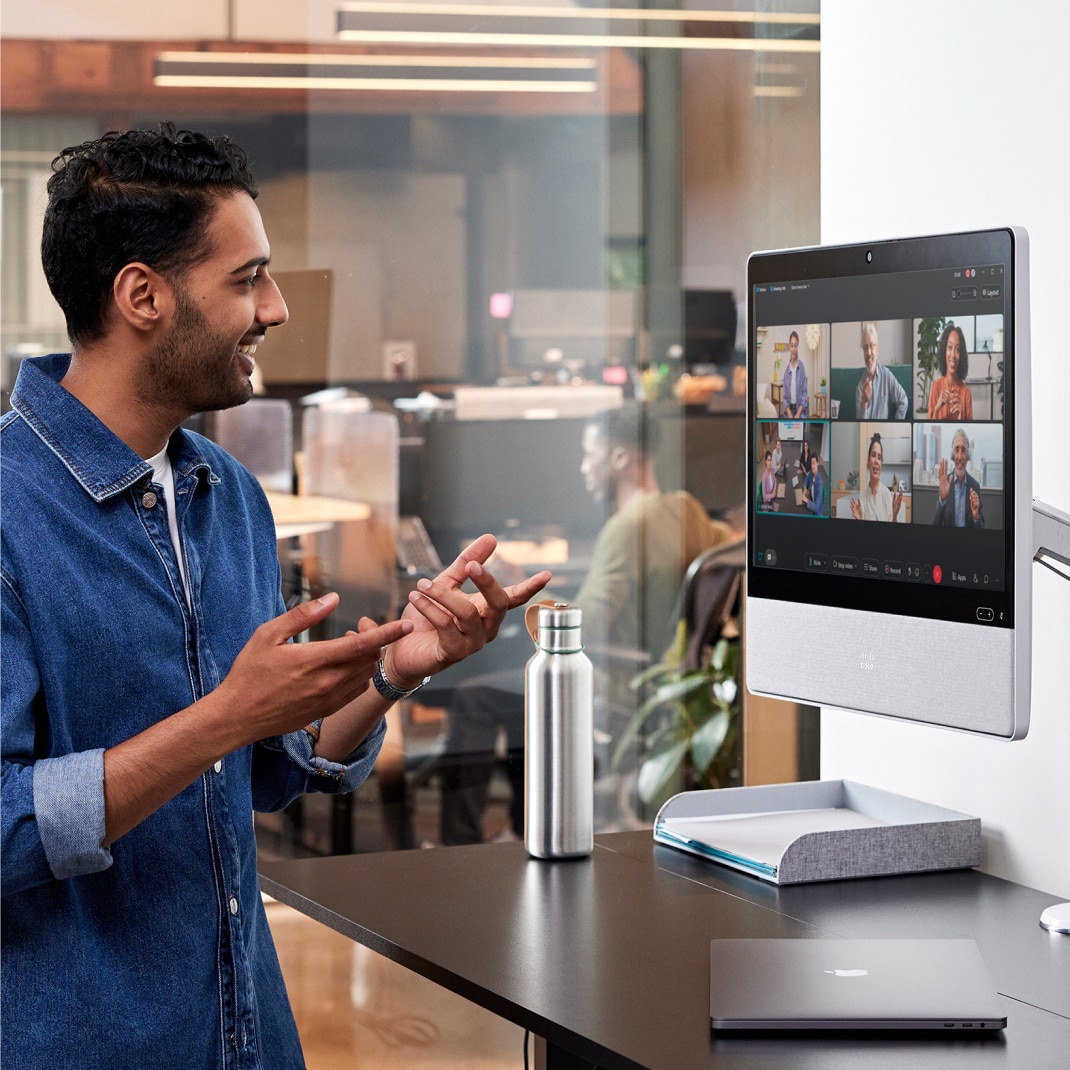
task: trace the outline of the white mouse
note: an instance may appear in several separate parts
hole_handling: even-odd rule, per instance
[[[1043,911],[1040,917],[1040,926],[1052,932],[1070,934],[1070,902],[1051,905]]]

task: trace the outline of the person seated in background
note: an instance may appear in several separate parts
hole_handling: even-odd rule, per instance
[[[865,369],[856,388],[856,419],[877,419],[882,420],[891,418],[891,408],[894,404],[894,419],[901,420],[905,418],[908,407],[907,393],[890,370],[879,363],[879,344],[876,324],[872,322],[862,323],[862,347]]]
[[[937,352],[940,377],[933,382],[929,397],[928,416],[934,420],[973,420],[972,394],[965,382],[968,372],[968,354],[963,330],[950,323],[945,329],[938,343]]]
[[[859,496],[850,498],[851,515],[856,519],[892,522],[896,522],[903,498],[902,492],[898,487],[894,495],[880,480],[883,464],[883,446],[880,433],[875,433],[870,440],[867,458],[867,466],[869,473],[868,487],[860,491]]]
[[[775,501],[777,490],[777,480],[773,464],[773,457],[771,452],[767,450],[764,456],[764,469],[760,484],[763,507],[769,509]]]
[[[801,419],[808,415],[808,385],[805,367],[798,356],[799,335],[793,330],[790,335],[788,343],[790,358],[784,377],[783,392],[783,414],[786,418]]]
[[[808,510],[818,516],[825,516],[825,482],[820,470],[818,456],[814,453],[811,457],[811,469],[806,478],[803,494],[803,503]]]
[[[938,469],[939,483],[939,492],[932,523],[939,526],[970,527],[984,527],[985,523],[979,482],[966,471],[970,457],[969,439],[964,429],[960,428],[955,432],[952,448],[952,463],[954,471],[949,471],[948,459],[941,458]]]
[[[631,404],[591,417],[582,431],[580,468],[587,491],[613,510],[593,546],[588,573],[571,604],[582,611],[582,642],[595,667],[595,725],[602,744],[615,739],[614,712],[634,706],[635,696],[629,686],[631,669],[609,671],[610,651],[640,649],[659,657],[671,639],[671,619],[682,580],[690,563],[706,549],[733,540],[738,534],[727,524],[711,519],[702,504],[685,490],[661,490],[656,474],[657,423],[643,418],[641,406]],[[495,764],[495,746],[500,726],[505,728],[509,757],[506,770],[512,787],[511,824],[516,837],[523,837],[523,666],[534,651],[529,637],[524,637],[514,664],[461,682],[450,700],[441,817],[441,839],[444,844],[481,842],[488,787]],[[645,649],[644,642],[661,644],[658,649]]]
[[[804,438],[802,444],[798,465],[800,470],[804,476],[808,475],[810,471],[811,453],[811,448],[808,440]]]
[[[772,464],[774,475],[778,477],[782,475],[784,467],[783,452],[779,438],[778,436],[774,442],[772,452]]]

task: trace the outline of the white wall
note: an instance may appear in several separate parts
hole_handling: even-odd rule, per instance
[[[1014,224],[1029,230],[1031,254],[1034,487],[1037,496],[1070,513],[1070,480],[1066,476],[1063,435],[1067,348],[1066,298],[1070,220],[1066,199],[1070,158],[1065,133],[1070,92],[1063,67],[1042,62],[1046,42],[1070,39],[1070,7],[1041,0],[945,0],[822,0],[821,168],[822,242],[826,243]],[[934,729],[827,711],[822,721],[822,777],[847,777],[977,815],[982,819],[985,870],[1070,898],[1070,656],[1070,584],[1046,568],[1034,564],[1033,715],[1028,739],[1017,743],[999,743]]]

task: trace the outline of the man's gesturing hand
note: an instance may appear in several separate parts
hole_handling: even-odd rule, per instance
[[[507,612],[524,604],[545,587],[552,575],[546,570],[510,586],[502,587],[484,564],[498,545],[493,535],[485,534],[476,539],[434,580],[420,580],[401,619],[413,624],[413,631],[384,652],[384,665],[389,679],[396,686],[406,690],[418,685],[423,678],[463,659],[481,648],[495,637]],[[477,590],[470,594],[462,591],[462,585],[470,580]]]
[[[218,697],[228,702],[247,722],[248,731],[238,745],[296,730],[347,705],[365,691],[373,675],[382,649],[413,631],[413,621],[404,619],[377,626],[365,618],[358,633],[351,631],[336,639],[307,643],[288,642],[327,617],[338,605],[338,594],[330,593],[316,600],[303,603],[257,628],[234,662],[230,671],[217,690]]]

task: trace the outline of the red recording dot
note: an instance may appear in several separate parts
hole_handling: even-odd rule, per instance
[[[937,584],[940,584],[942,580],[942,568],[938,565],[934,565],[932,574],[934,582]]]

